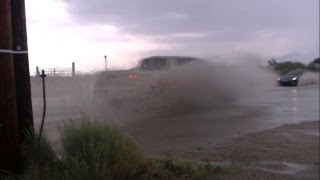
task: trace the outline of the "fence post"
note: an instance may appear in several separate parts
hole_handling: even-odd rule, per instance
[[[72,77],[75,77],[75,64],[76,63],[72,62]]]
[[[36,66],[36,77],[39,77],[40,75],[39,68],[40,67]]]
[[[56,74],[56,69],[54,67],[53,71],[53,75],[55,78]]]
[[[107,71],[107,55],[104,56],[105,62],[105,71]]]

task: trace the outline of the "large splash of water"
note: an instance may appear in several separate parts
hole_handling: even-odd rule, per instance
[[[172,116],[191,113],[207,111],[218,111],[233,106],[241,101],[253,99],[263,93],[275,84],[275,77],[272,73],[255,63],[250,62],[234,65],[226,65],[215,63],[192,63],[172,69],[156,72],[146,75],[142,72],[141,77],[134,80],[136,82],[122,81],[111,85],[100,100],[103,100],[96,109],[95,113],[103,114],[104,119],[112,119],[116,121],[127,120],[138,118],[144,118],[156,116]]]

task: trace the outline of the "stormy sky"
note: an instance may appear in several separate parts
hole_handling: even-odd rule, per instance
[[[27,13],[30,59],[32,65],[47,66],[65,66],[74,61],[78,62],[81,68],[90,69],[101,69],[104,65],[103,56],[108,55],[110,68],[127,68],[133,66],[138,59],[144,56],[157,55],[186,55],[204,57],[232,57],[233,61],[237,61],[237,56],[244,54],[254,54],[262,58],[279,57],[290,54],[298,55],[304,61],[308,62],[319,55],[319,0],[164,0],[160,1],[142,0],[27,0]]]

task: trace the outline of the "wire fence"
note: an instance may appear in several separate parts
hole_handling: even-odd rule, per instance
[[[62,76],[63,77],[70,76],[74,77],[75,75],[75,63],[73,62],[71,67],[63,67],[47,68],[40,69],[43,70],[44,70],[47,76],[58,77],[56,76],[60,77]],[[39,67],[37,65],[36,69],[36,73],[35,76],[39,77],[40,75],[40,71]]]

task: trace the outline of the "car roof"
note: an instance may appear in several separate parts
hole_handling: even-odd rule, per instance
[[[156,58],[163,59],[173,60],[176,59],[199,59],[200,61],[200,58],[188,56],[149,56],[151,57],[146,57],[140,60],[141,61],[149,59],[158,59]]]
[[[174,61],[183,59],[187,60],[188,59],[190,60],[201,61],[202,59],[196,57],[186,56],[149,56],[151,57],[146,57],[141,59],[138,64],[141,64],[143,61],[157,59],[165,59],[170,61]]]

